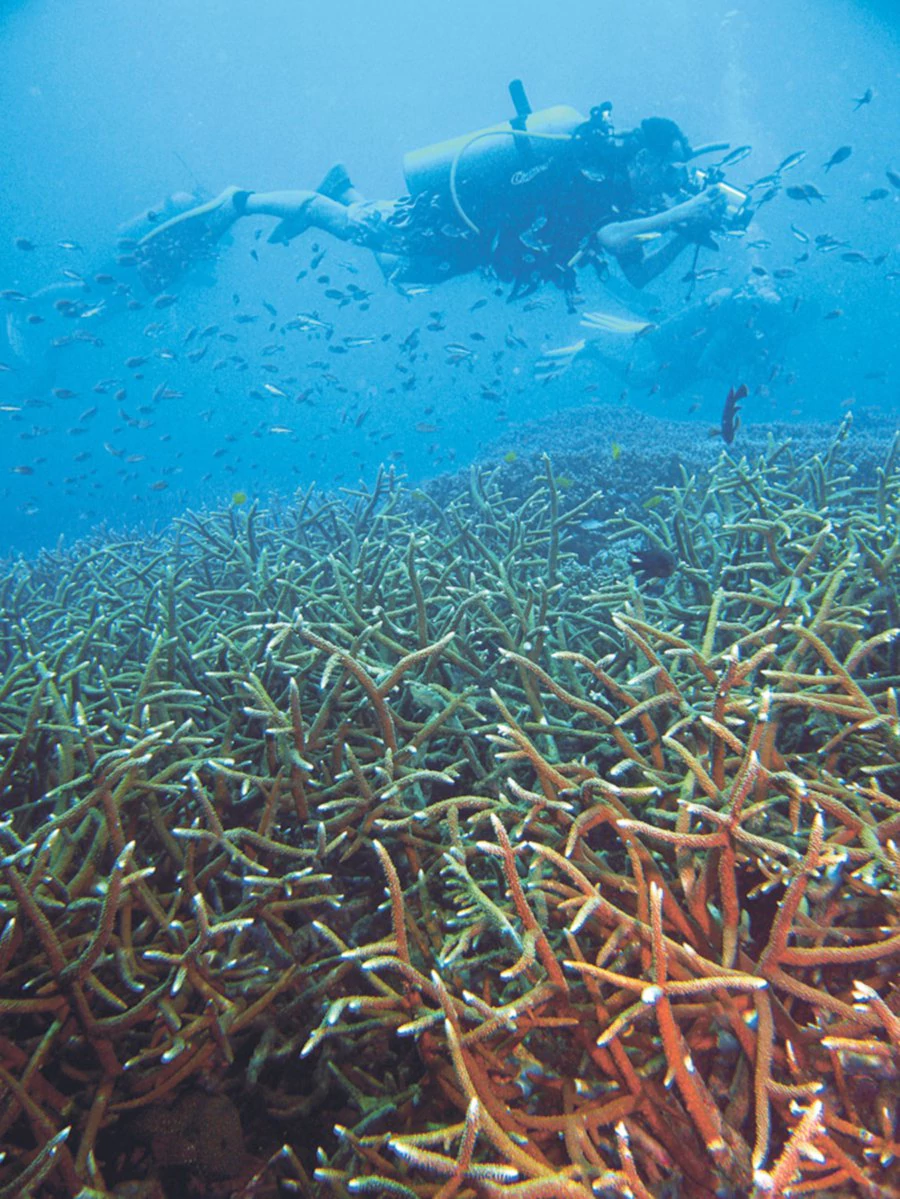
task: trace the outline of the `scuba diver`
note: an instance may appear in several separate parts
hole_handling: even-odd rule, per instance
[[[688,161],[718,146],[693,150],[674,120],[650,117],[632,132],[617,135],[610,120],[611,104],[597,106],[587,119],[568,105],[532,112],[520,81],[509,84],[517,115],[510,121],[407,154],[403,166],[409,194],[395,201],[369,201],[357,191],[343,165],[333,166],[317,189],[257,192],[230,186],[214,199],[154,228],[137,244],[138,269],[149,291],[159,292],[197,259],[211,255],[218,240],[242,216],[268,215],[279,220],[267,241],[284,244],[311,228],[373,251],[387,280],[395,284],[428,283],[481,269],[512,285],[511,299],[529,293],[548,280],[573,295],[576,268],[590,264],[603,276],[612,257],[632,285],[641,287],[667,269],[688,245],[708,242],[710,232],[738,213],[747,197],[714,178],[691,174]]]
[[[0,319],[0,358],[12,368],[3,374],[0,396],[15,399],[38,396],[66,376],[71,377],[73,361],[82,360],[92,347],[104,344],[97,331],[129,310],[142,310],[143,304],[133,294],[141,280],[135,275],[137,243],[150,226],[162,225],[181,214],[196,210],[204,195],[198,190],[176,192],[161,198],[158,203],[138,213],[117,228],[117,254],[78,272],[67,268],[62,277],[34,291],[23,302],[10,306]],[[214,281],[210,274],[196,273],[195,278],[211,285]]]
[[[786,346],[813,318],[806,311],[800,316],[775,288],[771,280],[750,272],[738,286],[725,286],[664,316],[656,324],[633,313],[621,316],[604,313],[581,313],[585,337],[571,345],[544,350],[534,367],[535,377],[543,382],[559,378],[577,364],[590,364],[592,379],[601,365],[621,384],[633,388],[646,388],[664,382],[666,398],[672,398],[709,380],[722,387],[737,376],[754,386],[764,384],[778,368]]]

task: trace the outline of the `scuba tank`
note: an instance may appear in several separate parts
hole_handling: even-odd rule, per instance
[[[482,195],[508,190],[515,172],[538,168],[550,160],[586,118],[571,106],[559,105],[532,112],[521,82],[515,79],[508,87],[516,109],[516,116],[509,120],[407,153],[402,161],[408,191],[413,197],[427,191],[451,202],[467,225],[478,231],[465,210]]]

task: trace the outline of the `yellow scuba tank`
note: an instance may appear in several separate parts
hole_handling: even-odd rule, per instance
[[[464,221],[472,228],[477,228],[466,213],[471,208],[476,215],[481,206],[478,198],[509,189],[515,173],[539,169],[555,155],[561,144],[569,141],[574,131],[587,119],[571,106],[557,105],[532,113],[519,80],[510,83],[510,91],[518,114],[509,120],[407,153],[403,160],[404,175],[410,195],[432,192],[452,200]]]

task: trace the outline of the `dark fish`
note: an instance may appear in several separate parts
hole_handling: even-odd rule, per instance
[[[829,160],[823,165],[826,173],[834,166],[844,162],[852,155],[852,146],[845,145],[840,147],[834,152]]]
[[[748,387],[742,383],[737,389],[730,387],[723,409],[721,424],[721,434],[725,443],[729,445],[733,443],[740,424],[739,412],[740,408],[740,401],[748,396]]]
[[[17,237],[14,243],[16,248],[23,251],[32,251],[36,249],[36,244],[24,237]]]
[[[666,579],[672,576],[678,566],[678,560],[675,555],[668,550],[656,547],[636,551],[630,562],[631,569],[636,573],[641,572],[646,578],[655,578]]]
[[[898,173],[889,168],[887,168],[885,173],[887,178],[894,188],[900,190],[900,173]]]
[[[826,198],[815,185],[809,183],[801,185],[790,187],[786,189],[786,194],[789,198],[810,203],[814,199],[824,202]]]
[[[889,189],[883,188],[876,188],[862,198],[864,202],[868,202],[879,201],[888,198],[891,194]]]
[[[870,87],[867,88],[862,97],[854,98],[855,107],[853,111],[856,111],[863,106],[870,104],[874,96],[874,90]]]

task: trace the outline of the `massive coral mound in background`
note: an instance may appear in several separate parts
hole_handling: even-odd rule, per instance
[[[900,1022],[896,969],[900,945],[900,722],[896,697],[900,508],[897,441],[865,473],[855,469],[848,425],[809,455],[773,438],[748,457],[719,456],[702,478],[684,471],[656,486],[639,471],[626,498],[595,495],[571,467],[530,459],[414,493],[385,473],[371,490],[331,498],[308,492],[287,508],[188,515],[159,536],[100,540],[12,567],[1,584],[0,699],[0,1043],[4,1195],[480,1195],[525,1199],[562,1195],[893,1195]]]

